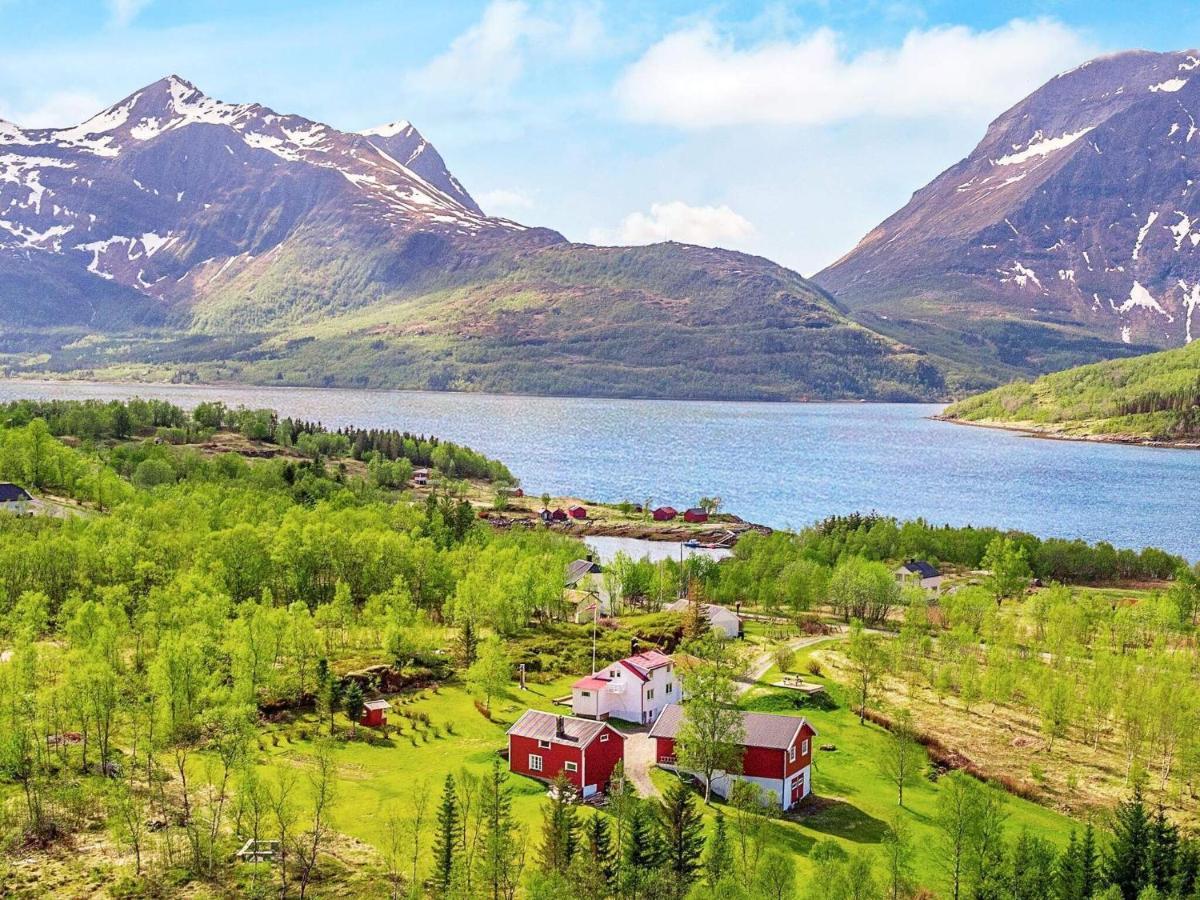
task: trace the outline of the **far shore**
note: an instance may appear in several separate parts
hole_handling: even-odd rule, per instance
[[[1151,439],[1144,436],[1124,433],[1104,434],[1075,434],[1059,430],[1054,426],[1043,426],[1029,422],[1004,422],[997,420],[970,421],[940,414],[934,414],[929,419],[957,425],[962,425],[1018,433],[1028,437],[1050,440],[1124,445],[1163,449],[1200,450],[1200,441],[1167,441]]]

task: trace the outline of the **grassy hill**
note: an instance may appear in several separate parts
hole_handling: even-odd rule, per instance
[[[1129,359],[1113,360],[1046,375],[1031,382],[1017,382],[956,403],[944,411],[947,418],[967,422],[1029,429],[1067,437],[1140,440],[1190,444],[1200,440],[1200,345],[1194,343],[1184,347]]]

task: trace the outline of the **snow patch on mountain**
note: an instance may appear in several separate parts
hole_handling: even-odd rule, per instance
[[[1039,129],[1022,150],[1018,144],[1013,146],[1014,152],[1003,156],[993,161],[995,165],[1014,165],[1023,163],[1036,158],[1043,157],[1069,146],[1093,130],[1094,126],[1088,126],[1078,131],[1047,139]]]
[[[1187,79],[1177,77],[1149,86],[1150,92],[1163,92],[1172,93],[1177,92],[1183,88],[1188,83]]]

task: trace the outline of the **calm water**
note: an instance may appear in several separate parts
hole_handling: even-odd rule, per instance
[[[0,380],[0,400],[28,397],[96,398],[161,397],[187,407],[206,399],[263,407],[337,426],[390,427],[440,435],[505,460],[529,493],[567,493],[596,500],[634,500],[685,506],[705,495],[720,495],[728,511],[774,527],[802,526],[829,514],[873,510],[900,517],[924,517],[936,523],[987,524],[1024,529],[1039,534],[1109,541],[1118,546],[1154,545],[1200,559],[1200,524],[1196,499],[1200,452],[1051,441],[928,420],[938,406],[895,404],[787,404],[564,399],[416,392],[12,382]]]

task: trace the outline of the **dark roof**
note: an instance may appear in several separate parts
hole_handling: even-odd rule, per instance
[[[940,577],[940,573],[938,569],[928,562],[921,560],[913,560],[909,559],[903,564],[902,568],[913,574],[919,574],[922,579]]]
[[[28,492],[23,488],[17,485],[5,482],[0,484],[0,502],[10,502],[27,501],[32,499]]]
[[[806,726],[815,734],[816,732],[804,717],[799,717],[753,712],[742,712],[742,723],[745,734],[743,746],[785,750],[791,747],[799,731]],[[683,723],[684,708],[676,703],[665,708],[649,732],[649,736],[674,739]]]
[[[694,507],[686,510],[685,514],[698,515],[706,515],[708,514],[706,510],[702,508],[698,507]]]
[[[588,574],[599,573],[602,568],[592,560],[581,559],[574,561],[568,565],[565,577],[565,587],[572,587],[577,584]]]
[[[528,710],[510,727],[507,734],[547,741],[572,746],[587,746],[596,736],[609,727],[604,722],[567,716],[558,716],[552,713],[535,710]],[[557,734],[557,721],[562,718],[565,737]]]

